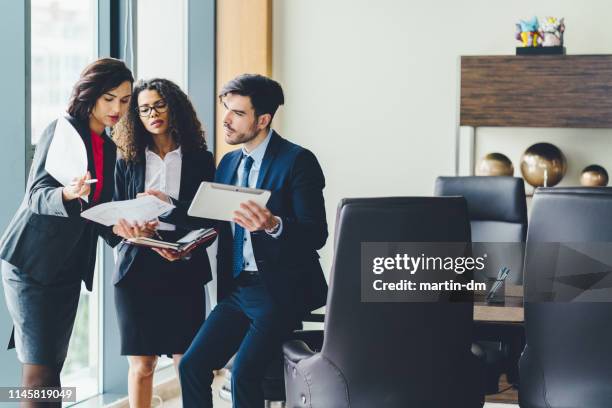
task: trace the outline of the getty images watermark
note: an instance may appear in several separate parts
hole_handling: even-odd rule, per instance
[[[480,272],[486,269],[488,254],[476,255],[472,253],[471,244],[458,242],[444,243],[415,242],[404,243],[364,242],[361,246],[361,300],[367,302],[415,302],[438,301],[440,296],[457,295],[458,299],[475,291],[486,291],[487,283],[474,280],[474,272]]]
[[[612,242],[555,242],[508,243],[414,242],[405,243],[363,242],[361,246],[361,300],[365,302],[436,302],[444,299],[454,301],[473,301],[475,295],[483,295],[487,301],[492,299],[492,294],[499,290],[502,300],[505,285],[524,286],[524,302],[612,302]]]
[[[407,253],[399,254],[389,257],[374,257],[372,261],[372,271],[376,276],[391,271],[403,271],[412,276],[419,272],[441,272],[445,274],[452,272],[458,275],[462,275],[466,272],[481,271],[485,268],[486,253],[481,257],[463,256],[427,256],[423,253],[417,256],[412,256]],[[456,281],[451,278],[447,280],[418,282],[406,279],[392,282],[386,282],[382,279],[374,279],[373,286],[375,291],[396,290],[420,290],[425,291],[436,290],[486,290],[486,284],[472,280],[465,282]]]

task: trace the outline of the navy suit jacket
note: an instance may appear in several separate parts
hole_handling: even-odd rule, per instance
[[[327,296],[327,286],[319,260],[317,251],[323,247],[328,237],[324,200],[322,192],[325,182],[322,170],[314,154],[308,150],[286,140],[274,132],[265,153],[259,173],[256,187],[272,191],[267,208],[282,219],[283,229],[280,237],[274,238],[262,230],[251,234],[254,255],[259,272],[275,303],[293,319],[300,319],[308,312],[325,304]],[[232,272],[233,236],[230,223],[221,221],[218,226],[219,237],[218,262],[218,296],[220,301],[234,289]],[[239,149],[225,155],[219,164],[215,179],[218,183],[233,184],[243,151]]]
[[[190,152],[183,152],[182,160],[179,199],[173,201],[182,207],[189,207],[202,181],[212,181],[215,174],[214,160],[211,153],[203,149]],[[136,198],[137,194],[144,192],[146,161],[144,155],[138,162],[128,162],[122,158],[117,159],[115,174],[115,189],[114,200],[124,200]],[[212,277],[208,256],[203,246],[193,252],[192,258],[184,263],[185,271],[184,278],[189,279],[198,284],[204,284],[210,281]],[[112,282],[117,285],[129,271],[139,251],[150,249],[127,244],[122,242],[118,247],[118,256]],[[160,217],[160,220],[177,225],[177,231],[186,233],[194,227],[193,223],[189,223],[173,214],[167,217]]]

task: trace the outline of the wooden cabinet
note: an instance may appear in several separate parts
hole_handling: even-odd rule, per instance
[[[460,126],[480,127],[484,126],[570,128],[612,128],[612,55],[562,55],[557,56],[461,56],[460,115]]]

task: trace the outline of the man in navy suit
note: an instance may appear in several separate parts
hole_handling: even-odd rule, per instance
[[[232,356],[236,354],[232,370],[232,392],[234,407],[264,407],[264,398],[261,385],[265,372],[273,358],[280,355],[282,342],[288,338],[292,330],[300,326],[302,316],[326,303],[327,287],[316,251],[324,246],[328,236],[327,225],[322,191],[325,183],[322,169],[313,153],[284,139],[270,128],[277,107],[285,102],[281,85],[265,76],[244,74],[227,83],[220,92],[219,99],[225,109],[223,120],[226,142],[231,145],[242,145],[241,149],[226,154],[218,165],[215,182],[271,190],[272,196],[264,209],[252,202],[242,204],[232,223],[224,222],[219,225],[218,274],[218,304],[199,331],[179,365],[184,407],[212,407],[211,387],[214,370],[222,368]]]

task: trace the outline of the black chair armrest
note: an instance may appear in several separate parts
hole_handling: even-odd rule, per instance
[[[298,340],[291,340],[283,344],[283,352],[286,358],[293,363],[297,363],[301,361],[314,355],[316,353],[311,350],[305,342]]]
[[[315,352],[321,351],[324,337],[324,333],[323,330],[295,330],[293,333],[291,338],[287,339],[287,341],[293,340],[297,340],[305,342],[309,349]]]

